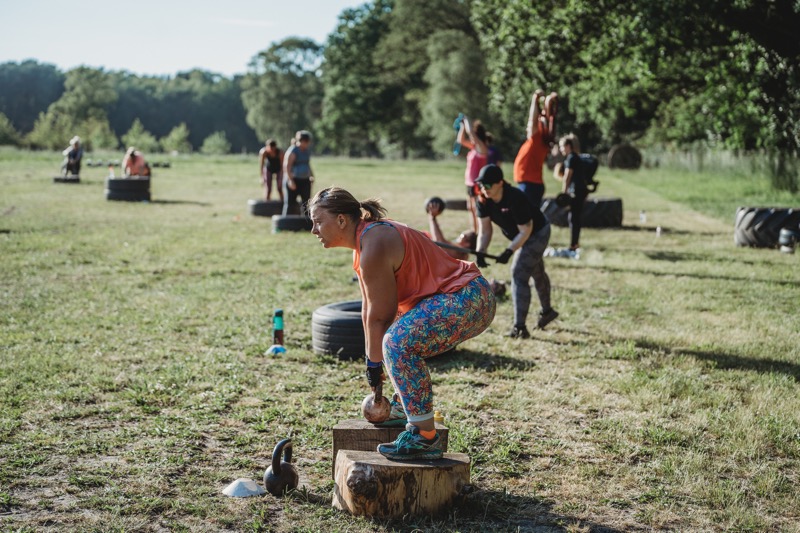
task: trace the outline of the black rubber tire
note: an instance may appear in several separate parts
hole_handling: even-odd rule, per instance
[[[609,169],[628,169],[632,170],[639,169],[642,163],[642,156],[638,149],[629,144],[620,144],[612,147],[609,152],[607,160]]]
[[[445,199],[445,208],[452,210],[459,210],[464,211],[468,210],[467,203],[467,199]]]
[[[53,176],[53,183],[63,183],[76,184],[80,183],[80,178],[78,175],[74,175],[66,176],[61,175],[59,176]]]
[[[307,231],[311,231],[312,227],[312,223],[310,219],[303,215],[274,215],[272,218],[272,223],[273,233],[277,233],[283,231],[293,231],[298,232]]]
[[[106,178],[105,191],[106,199],[116,201],[151,201],[150,186],[150,178],[136,176],[125,178]]]
[[[800,209],[757,207],[738,207],[735,218],[734,239],[735,245],[765,248],[776,248],[779,243],[781,229],[787,228],[791,229],[800,227]]]
[[[560,207],[554,198],[547,197],[542,199],[541,210],[548,219],[552,225],[560,227],[568,227],[568,217],[569,209],[565,207]]]
[[[268,201],[251,199],[248,202],[251,215],[255,216],[270,217],[282,214],[283,206],[283,202],[276,200],[270,200]]]
[[[354,300],[329,304],[318,308],[312,314],[312,348],[315,353],[325,355],[333,355],[342,360],[351,360],[365,357],[365,350],[364,331],[361,316],[362,304],[361,300]]]
[[[590,197],[585,200],[582,218],[582,228],[603,228],[622,227],[623,209],[622,198],[594,198]],[[553,225],[561,227],[569,227],[568,213],[570,209],[557,206],[555,198],[544,198],[541,209]]]

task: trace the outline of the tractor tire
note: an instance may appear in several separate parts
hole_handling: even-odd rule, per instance
[[[134,202],[151,200],[150,187],[150,177],[142,176],[134,176],[125,178],[106,178],[105,187],[106,200],[121,201],[129,201]]]
[[[312,314],[312,348],[315,353],[325,355],[334,355],[341,360],[352,360],[363,358],[365,354],[364,330],[361,316],[362,304],[361,300],[355,300],[329,304],[318,308]]]
[[[623,218],[623,206],[621,198],[594,198],[590,197],[585,200],[581,224],[583,228],[604,228],[621,227]],[[563,227],[569,227],[569,209],[559,207],[554,198],[544,198],[542,204],[541,209],[553,225]]]
[[[464,211],[468,210],[467,201],[466,199],[445,199],[445,208],[452,210],[459,210]]]
[[[282,214],[283,206],[283,202],[276,200],[269,200],[269,201],[250,199],[248,203],[251,215],[255,216],[270,217]]]
[[[568,217],[569,209],[566,207],[560,207],[554,198],[546,198],[542,199],[541,210],[553,226],[566,227],[568,226]]]
[[[276,233],[284,231],[292,231],[296,232],[311,231],[312,225],[311,219],[303,215],[274,215],[272,218],[272,228],[273,233]]]
[[[800,209],[782,208],[768,208],[738,207],[735,218],[734,239],[735,245],[765,248],[776,248],[779,244],[781,229],[797,230],[800,225]]]

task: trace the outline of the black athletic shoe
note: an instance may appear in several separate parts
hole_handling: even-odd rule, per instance
[[[541,311],[539,314],[539,319],[536,326],[540,329],[544,329],[546,325],[547,325],[554,320],[559,316],[558,312],[551,308],[546,311]]]
[[[515,325],[508,334],[507,336],[512,338],[525,339],[530,338],[530,334],[525,325]]]

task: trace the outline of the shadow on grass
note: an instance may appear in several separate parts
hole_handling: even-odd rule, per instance
[[[475,369],[490,372],[503,369],[522,370],[527,370],[536,366],[533,362],[514,358],[505,355],[459,349],[457,348],[425,360],[430,369],[439,372],[447,372],[452,370]]]
[[[676,263],[683,261],[690,261],[707,262],[711,261],[723,263],[728,263],[732,260],[728,257],[711,257],[702,254],[687,252],[660,251],[644,251],[645,256],[654,261],[664,261]],[[750,265],[763,265],[765,261],[756,261],[737,258],[736,260],[737,264]]]
[[[800,364],[766,358],[758,359],[717,351],[675,348],[647,340],[638,339],[634,341],[637,348],[675,355],[684,355],[714,364],[715,369],[728,370],[741,370],[762,373],[780,373],[791,377],[796,381],[800,381]]]
[[[659,271],[644,269],[603,266],[595,266],[589,265],[582,268],[615,273],[649,275],[659,277],[667,277],[688,278],[727,281],[731,281],[747,283],[762,283],[788,286],[793,287],[797,286],[797,280],[779,280],[738,276],[693,273],[669,271]]]
[[[578,530],[599,533],[616,533],[622,530],[553,511],[553,503],[540,498],[514,495],[504,491],[494,491],[475,490],[460,497],[453,507],[447,510],[447,515],[437,517],[423,516],[415,517],[411,516],[400,519],[391,519],[371,518],[374,524],[393,531],[411,532],[416,531],[451,531],[454,524],[458,524],[459,530],[480,531],[517,531],[521,532]],[[300,490],[291,493],[287,496],[300,503],[309,504],[328,508],[331,504],[332,495]]]
[[[207,202],[191,201],[177,200],[161,199],[151,200],[150,203],[155,204],[168,204],[166,205],[172,204],[179,205],[177,204],[188,205],[194,205],[206,207],[213,205]]]
[[[589,229],[616,231],[655,233],[657,228],[644,226],[628,225],[624,225],[618,227],[596,228],[586,228]],[[705,232],[686,230],[680,230],[663,226],[661,226],[661,230],[662,234],[683,235],[695,235],[709,237],[720,235],[722,232]]]

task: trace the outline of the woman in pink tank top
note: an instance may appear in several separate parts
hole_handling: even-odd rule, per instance
[[[467,204],[470,214],[473,232],[478,230],[475,204],[478,194],[475,183],[481,169],[488,163],[489,148],[487,138],[487,132],[480,120],[475,120],[471,126],[469,120],[465,115],[458,132],[456,141],[469,150],[466,157],[465,181],[467,197]]]
[[[384,365],[396,391],[390,418],[385,424],[406,424],[406,430],[392,443],[380,444],[378,451],[391,460],[436,459],[442,457],[440,438],[435,429],[431,381],[425,359],[449,350],[484,331],[494,318],[496,303],[490,286],[475,264],[450,257],[424,234],[401,223],[385,218],[386,211],[377,199],[359,201],[343,188],[331,187],[318,192],[309,204],[313,233],[325,248],[344,247],[354,250],[353,266],[358,277],[362,296],[362,318],[365,334],[367,382],[373,389],[384,380]]]

